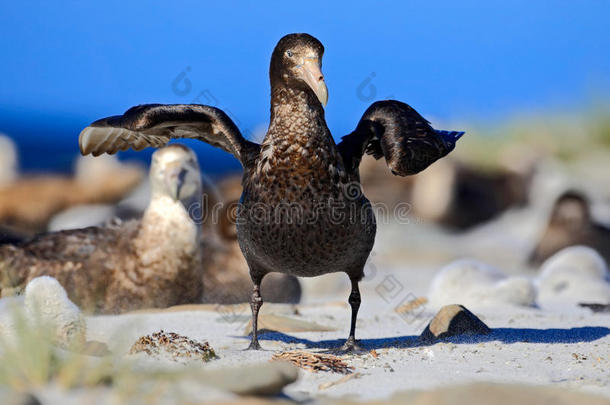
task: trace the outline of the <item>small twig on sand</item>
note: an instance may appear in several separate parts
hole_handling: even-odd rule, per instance
[[[324,390],[343,383],[355,378],[360,378],[362,375],[359,373],[352,373],[347,375],[346,375],[337,380],[330,382],[324,383],[319,385],[319,390]]]

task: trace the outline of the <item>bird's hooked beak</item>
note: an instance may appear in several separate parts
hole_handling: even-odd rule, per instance
[[[303,62],[299,67],[301,68],[302,79],[306,82],[316,95],[321,104],[325,107],[328,101],[328,90],[324,80],[324,77],[320,68],[320,62],[318,58],[305,58]]]

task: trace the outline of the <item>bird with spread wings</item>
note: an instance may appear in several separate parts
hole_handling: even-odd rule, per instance
[[[280,40],[273,51],[270,66],[271,98],[271,117],[268,131],[262,143],[258,144],[245,139],[231,119],[221,109],[204,105],[173,105],[149,104],[133,107],[123,114],[95,121],[81,132],[79,141],[81,153],[97,155],[129,149],[139,150],[148,147],[160,147],[177,138],[197,139],[218,147],[235,156],[243,167],[243,191],[237,215],[237,236],[254,284],[251,300],[253,327],[250,349],[258,349],[257,324],[258,312],[263,302],[260,293],[260,284],[266,273],[279,272],[304,277],[316,276],[333,272],[345,272],[351,280],[352,288],[349,300],[352,310],[350,335],[342,349],[350,351],[358,348],[355,338],[356,319],[361,300],[358,285],[363,276],[365,263],[373,246],[376,229],[375,218],[369,203],[360,190],[358,169],[361,159],[367,154],[379,159],[383,157],[392,173],[401,176],[416,174],[452,151],[463,132],[438,130],[407,104],[393,100],[375,102],[365,112],[354,130],[336,145],[325,122],[324,107],[328,100],[328,91],[321,70],[323,46],[317,39],[307,34],[289,34]]]

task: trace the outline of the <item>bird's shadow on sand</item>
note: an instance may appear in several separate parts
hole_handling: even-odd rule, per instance
[[[481,334],[448,338],[440,341],[458,344],[468,344],[497,341],[505,344],[520,343],[568,343],[591,342],[602,338],[610,334],[610,328],[602,327],[577,327],[566,329],[496,328],[488,334]],[[410,348],[428,346],[439,342],[425,342],[418,336],[400,336],[387,338],[363,339],[359,340],[359,345],[364,349],[368,350],[386,348]],[[340,339],[315,341],[289,335],[281,332],[271,331],[259,331],[264,333],[258,336],[260,340],[279,341],[294,344],[302,344],[308,348],[315,349],[334,349],[341,346],[345,341]]]

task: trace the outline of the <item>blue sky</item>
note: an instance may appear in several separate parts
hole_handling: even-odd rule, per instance
[[[463,122],[501,119],[524,112],[560,109],[577,109],[595,99],[606,99],[610,85],[610,30],[608,24],[610,2],[602,0],[570,1],[473,1],[333,2],[308,0],[299,2],[248,3],[187,1],[154,2],[142,1],[87,2],[2,2],[0,9],[0,130],[26,142],[26,138],[60,137],[71,142],[81,127],[100,117],[120,113],[135,104],[152,102],[177,103],[201,102],[216,105],[227,110],[244,132],[252,132],[266,124],[269,112],[268,60],[274,45],[287,32],[308,32],[320,39],[326,47],[323,68],[329,89],[327,121],[336,138],[350,131],[371,101],[391,97],[407,102],[428,118]],[[184,79],[173,84],[182,72],[190,85]]]

